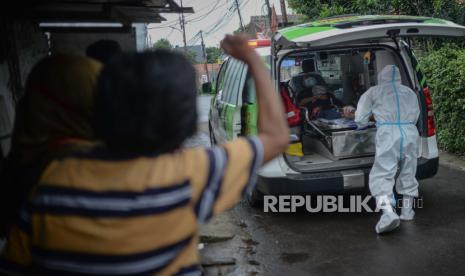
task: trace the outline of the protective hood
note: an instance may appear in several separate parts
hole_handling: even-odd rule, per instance
[[[360,98],[355,115],[355,122],[360,126],[366,126],[369,122],[370,115],[373,115],[378,125],[383,124],[387,125],[380,129],[389,129],[389,125],[395,125],[399,123],[407,125],[416,125],[420,112],[418,97],[414,91],[408,87],[401,84],[401,78],[399,69],[394,65],[388,65],[380,71],[378,78],[378,85],[372,87],[363,94]]]
[[[396,83],[401,83],[401,78],[400,71],[398,67],[394,65],[388,65],[387,67],[386,65],[378,75],[378,83],[379,85],[386,84],[390,84],[394,81]]]

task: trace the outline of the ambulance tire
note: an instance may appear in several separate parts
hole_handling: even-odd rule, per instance
[[[262,208],[264,203],[263,198],[264,194],[256,189],[254,189],[251,194],[247,193],[246,195],[246,199],[250,207],[255,208]]]
[[[211,124],[210,122],[208,123],[209,131],[210,142],[212,146],[216,144],[217,143],[215,138],[214,135]]]

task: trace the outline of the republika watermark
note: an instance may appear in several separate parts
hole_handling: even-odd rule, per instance
[[[390,205],[397,208],[402,207],[402,199],[397,199],[392,198],[387,200],[389,202],[377,201],[376,203],[376,207],[372,208],[369,203],[373,198],[372,196],[368,195],[364,196],[356,195],[345,196],[341,195],[336,196],[332,195],[309,195],[305,196],[297,195],[281,195],[277,196],[271,195],[265,195],[263,198],[264,202],[263,207],[263,212],[287,213],[291,213],[303,208],[310,213],[317,213],[321,212],[328,213],[336,213],[334,212],[347,213],[378,212],[386,208]],[[423,198],[418,198],[413,201],[413,208],[423,208]]]

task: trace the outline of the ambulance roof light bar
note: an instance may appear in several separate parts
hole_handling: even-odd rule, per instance
[[[253,39],[248,41],[248,45],[252,47],[266,47],[271,46],[271,40],[269,39]]]

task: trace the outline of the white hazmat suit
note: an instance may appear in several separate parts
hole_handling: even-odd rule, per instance
[[[415,177],[417,166],[419,135],[416,125],[420,114],[420,110],[417,95],[412,89],[401,84],[401,77],[399,69],[394,65],[388,65],[378,74],[378,85],[372,87],[361,96],[355,114],[355,121],[359,127],[365,127],[368,123],[372,114],[377,123],[375,160],[369,178],[369,185],[372,195],[378,199],[382,197],[392,197],[393,187],[395,183],[397,192],[407,198],[418,197],[418,183]],[[413,214],[403,214],[406,220],[413,219]],[[399,169],[399,174],[396,180],[396,174]]]

